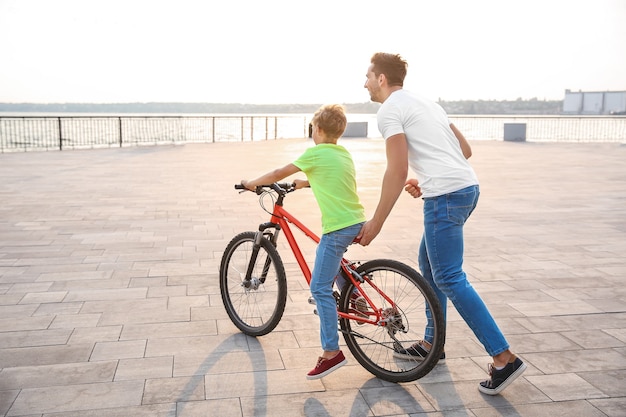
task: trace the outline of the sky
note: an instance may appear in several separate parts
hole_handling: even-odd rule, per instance
[[[363,86],[372,53],[379,51],[400,53],[410,64],[404,87],[436,100],[511,100],[520,99],[562,100],[566,89],[574,91],[626,91],[626,0],[319,0],[306,2],[298,0],[0,0],[0,102],[67,103],[190,102],[270,104],[285,103],[362,103],[370,100]]]

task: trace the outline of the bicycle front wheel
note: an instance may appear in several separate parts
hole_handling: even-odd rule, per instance
[[[251,336],[260,336],[271,332],[277,325],[282,317],[286,304],[287,288],[286,275],[282,261],[275,247],[266,237],[262,238],[257,252],[255,245],[256,232],[244,232],[234,237],[227,246],[222,258],[219,272],[220,282],[220,290],[224,306],[231,321],[244,333]],[[250,270],[250,277],[246,280],[246,274]]]
[[[414,268],[395,260],[380,259],[367,262],[359,266],[356,271],[367,279],[361,286],[361,290],[373,303],[368,306],[370,319],[375,317],[373,306],[378,311],[380,319],[376,324],[364,323],[344,318],[340,318],[340,325],[346,344],[357,361],[366,369],[379,378],[392,382],[404,382],[413,381],[426,375],[436,364],[443,350],[445,335],[445,326],[442,309],[434,291],[425,279]],[[408,348],[419,340],[423,339],[427,323],[426,306],[429,306],[432,318],[434,339],[430,353],[423,358],[401,357],[398,352]],[[355,313],[354,300],[351,296],[355,290],[354,284],[349,280],[342,292],[339,304],[340,311]]]

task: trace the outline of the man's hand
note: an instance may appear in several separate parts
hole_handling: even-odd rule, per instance
[[[380,232],[382,228],[382,224],[378,224],[373,220],[369,220],[364,224],[359,233],[355,239],[355,241],[363,246],[369,245],[373,240]]]
[[[412,197],[416,198],[420,197],[422,194],[421,188],[419,187],[418,180],[416,179],[410,179],[406,181],[404,190],[405,189]]]

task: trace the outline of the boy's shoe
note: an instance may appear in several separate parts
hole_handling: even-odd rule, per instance
[[[508,363],[502,370],[496,370],[493,364],[489,364],[489,373],[492,379],[481,382],[478,388],[480,392],[490,395],[497,395],[515,380],[519,376],[523,373],[526,368],[526,364],[518,358],[514,356],[514,361]]]
[[[347,361],[345,357],[340,350],[339,353],[334,357],[330,359],[325,359],[321,357],[318,358],[318,361],[314,369],[310,371],[307,375],[307,379],[312,380],[321,378],[329,374],[347,363]]]
[[[368,307],[366,299],[362,296],[357,293],[352,293],[350,297],[350,307],[354,310],[356,315],[366,319],[370,316],[366,313],[368,312]],[[361,325],[365,322],[357,321],[357,325]]]
[[[421,361],[425,359],[429,352],[422,344],[423,341],[419,341],[410,347],[406,349],[403,348],[399,345],[394,344],[394,351],[393,356],[398,359],[415,360]],[[441,353],[439,361],[445,360],[445,351]]]

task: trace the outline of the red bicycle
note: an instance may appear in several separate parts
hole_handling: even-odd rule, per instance
[[[339,328],[351,353],[362,366],[377,377],[392,382],[408,382],[421,378],[435,366],[443,350],[445,329],[441,307],[432,287],[415,269],[403,263],[388,259],[371,260],[363,263],[352,262],[344,258],[339,271],[347,281],[340,293],[335,292],[339,318]],[[221,261],[219,274],[221,295],[227,313],[233,323],[245,334],[256,337],[269,333],[277,326],[285,310],[287,295],[287,280],[284,266],[277,249],[277,240],[282,230],[306,281],[310,284],[311,272],[291,230],[290,223],[318,244],[320,238],[283,208],[285,196],[296,189],[294,184],[276,183],[257,187],[261,207],[271,215],[270,221],[259,225],[258,231],[249,231],[238,234],[228,243]],[[430,353],[424,357],[407,359],[394,356],[395,351],[408,347],[422,338],[427,322],[428,309],[432,318],[434,338]],[[355,306],[353,292],[364,298],[366,305]],[[271,198],[272,208],[268,210],[265,204],[267,198]],[[236,189],[246,190],[240,185],[235,185]]]

